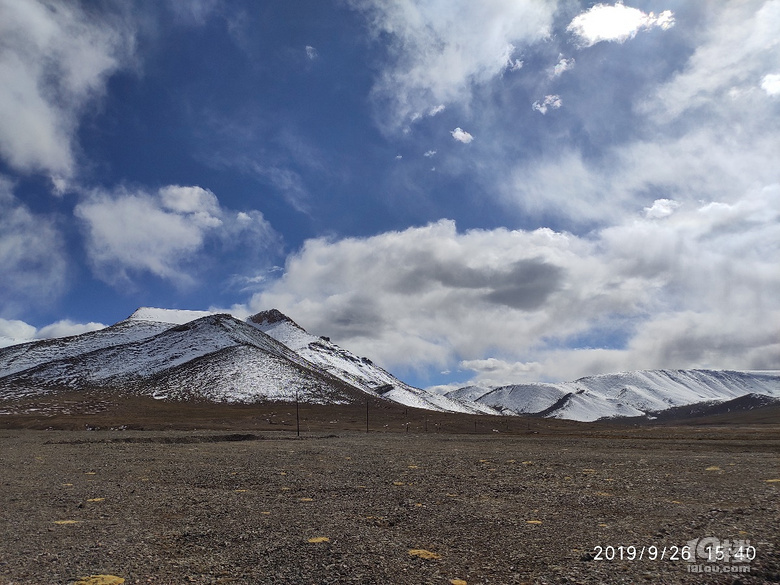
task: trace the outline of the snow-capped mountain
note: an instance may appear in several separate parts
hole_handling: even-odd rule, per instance
[[[754,372],[740,371],[688,370],[651,370],[586,377],[575,381],[555,384],[532,384],[510,385],[496,388],[464,387],[445,394],[454,400],[467,400],[492,407],[506,414],[530,414],[547,417],[583,421],[593,421],[606,418],[652,415],[675,407],[712,402],[723,402],[751,394],[760,395],[780,399],[780,371]]]
[[[329,338],[312,336],[291,319],[277,310],[273,309],[249,317],[246,321],[285,345],[310,362],[336,377],[368,393],[374,394],[407,406],[443,411],[496,414],[496,411],[488,406],[461,400],[453,400],[445,396],[432,393],[407,385],[365,357],[359,357],[331,342]]]
[[[264,311],[242,321],[229,315],[206,312],[141,308],[128,318],[102,330],[69,337],[38,341],[0,348],[0,399],[15,399],[67,390],[105,389],[150,395],[160,398],[208,400],[222,402],[293,401],[296,396],[309,403],[338,403],[362,401],[367,395],[404,405],[432,410],[478,414],[521,414],[582,421],[652,415],[690,405],[734,404],[738,408],[780,399],[780,372],[756,372],[693,370],[657,370],[601,375],[558,384],[526,384],[487,388],[468,386],[443,395],[409,386],[365,357],[358,356],[323,337],[314,336],[277,310]]]
[[[103,330],[71,337],[29,343],[0,350],[0,398],[15,398],[51,392],[61,389],[113,388],[165,398],[193,398],[220,401],[293,400],[297,392],[307,402],[333,403],[354,401],[360,396],[360,391],[314,366],[286,346],[253,327],[228,315],[210,314],[188,321],[193,314],[141,309],[129,318]]]

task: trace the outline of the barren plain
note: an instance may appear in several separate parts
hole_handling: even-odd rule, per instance
[[[684,426],[595,425],[543,420],[427,417],[419,412],[370,410],[368,433],[362,408],[303,411],[301,436],[296,434],[294,405],[271,405],[260,415],[230,411],[231,429],[224,418],[188,416],[202,426],[185,429],[182,421],[147,418],[133,430],[124,425],[91,430],[30,430],[46,423],[43,418],[5,417],[0,441],[0,584],[72,584],[92,575],[114,575],[128,584],[151,583],[329,584],[352,583],[446,584],[591,583],[780,583],[780,424],[731,424]],[[50,426],[84,428],[78,414],[49,418]],[[719,547],[731,557],[707,560]],[[694,540],[692,560],[686,560],[682,551]],[[108,415],[102,424],[116,424]]]

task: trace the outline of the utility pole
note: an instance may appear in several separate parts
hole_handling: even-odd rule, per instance
[[[299,408],[299,390],[300,389],[296,388],[296,423],[297,435],[299,438],[300,434],[300,429]]]

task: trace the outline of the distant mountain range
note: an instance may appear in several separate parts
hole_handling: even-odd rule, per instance
[[[494,388],[464,387],[442,395],[407,385],[365,357],[359,357],[325,338],[311,335],[278,310],[263,311],[242,322],[227,314],[142,308],[128,318],[104,329],[76,336],[30,342],[0,349],[0,401],[15,400],[70,390],[102,390],[148,395],[161,399],[227,402],[287,401],[298,399],[311,403],[332,404],[358,402],[369,396],[417,408],[477,414],[520,414],[586,421],[618,417],[655,417],[691,405],[699,405],[690,412],[704,412],[714,404],[727,405],[733,400],[735,409],[757,408],[780,402],[780,372],[711,371],[707,370],[661,370],[601,375],[559,384],[523,384]]]
[[[743,400],[735,403],[734,410],[780,403],[780,372],[774,371],[654,370],[600,375],[582,378],[576,381],[556,384],[531,384],[509,385],[496,388],[464,387],[446,394],[451,399],[473,402],[494,408],[505,414],[529,414],[554,418],[584,421],[593,421],[606,418],[648,416],[653,417],[673,409],[682,416],[686,412],[679,407],[700,405],[699,409],[689,409],[694,414],[703,410],[702,406],[731,401],[743,397],[755,396],[767,399]]]

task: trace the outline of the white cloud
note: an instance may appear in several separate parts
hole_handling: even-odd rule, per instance
[[[547,113],[548,109],[559,109],[562,105],[562,98],[558,95],[548,95],[542,100],[535,101],[532,105],[532,109],[533,109],[539,112],[543,115]]]
[[[429,150],[424,153],[424,156],[429,158],[435,156],[437,152],[436,150]]]
[[[87,251],[97,275],[110,283],[129,282],[131,273],[147,272],[159,277],[181,284],[191,283],[192,264],[201,257],[207,238],[223,239],[227,246],[241,240],[242,234],[250,234],[255,238],[254,247],[262,249],[272,245],[277,236],[259,211],[234,213],[223,210],[213,192],[196,186],[186,187],[173,185],[165,187],[152,194],[142,191],[132,192],[121,190],[115,193],[97,192],[76,206],[75,215],[82,220],[86,233]]]
[[[682,114],[705,109],[708,118],[717,115],[708,125],[725,116],[730,117],[738,115],[746,121],[752,119],[761,124],[766,114],[761,104],[750,101],[733,102],[734,91],[755,89],[756,79],[762,79],[762,88],[767,91],[763,84],[767,70],[774,70],[780,60],[780,37],[776,34],[780,27],[780,1],[766,1],[758,9],[756,3],[728,2],[719,5],[706,29],[701,32],[695,50],[682,70],[665,84],[661,85],[644,106],[644,111],[650,113],[654,120],[662,123],[677,119]],[[726,121],[733,127],[734,119]],[[703,123],[697,118],[692,118],[697,123]]]
[[[510,59],[510,60],[507,67],[510,71],[518,71],[523,68],[525,62],[519,59],[513,59],[515,60]]]
[[[575,63],[575,59],[573,58],[570,59],[560,58],[559,62],[553,67],[552,77],[558,77],[565,72],[570,70],[574,67]]]
[[[761,83],[761,87],[767,94],[771,96],[775,96],[780,95],[780,74],[767,74],[762,78]]]
[[[680,203],[669,199],[659,199],[654,201],[653,206],[645,208],[645,216],[649,219],[658,219],[667,217],[673,213],[680,205]]]
[[[515,383],[525,380],[538,378],[542,372],[541,364],[510,361],[490,357],[485,359],[463,360],[458,364],[459,370],[471,371],[474,375],[469,383],[486,387],[493,387]],[[460,384],[446,389],[456,389]]]
[[[31,304],[52,302],[65,292],[67,285],[66,273],[67,263],[64,247],[64,240],[55,217],[34,213],[14,196],[12,183],[0,176],[0,275],[0,315],[11,315],[21,308]]]
[[[20,320],[8,320],[0,318],[0,347],[4,347],[33,340],[36,332],[36,328]]]
[[[203,25],[214,12],[219,9],[222,0],[190,0],[183,2],[174,0],[167,3],[167,7],[172,10],[176,19],[184,24],[191,25]]]
[[[451,132],[452,137],[457,141],[462,143],[467,144],[473,141],[473,136],[469,133],[463,130],[459,126]]]
[[[308,45],[305,47],[305,51],[308,59],[312,61],[317,59],[319,56],[319,54],[316,48],[312,46]]]
[[[672,12],[667,10],[656,16],[653,12],[647,14],[636,8],[628,7],[621,3],[615,5],[597,4],[573,19],[566,29],[577,36],[581,45],[585,47],[591,46],[599,42],[606,41],[622,43],[634,37],[639,31],[656,27],[666,30],[675,24]]]
[[[56,322],[38,329],[20,320],[10,320],[0,319],[0,347],[24,343],[37,340],[77,335],[106,328],[104,324],[95,322],[83,323],[77,323],[67,319]]]
[[[105,328],[107,326],[99,322],[77,323],[68,319],[64,319],[40,328],[36,333],[35,337],[38,339],[44,339],[78,335],[84,333],[95,331]]]
[[[0,87],[0,154],[14,169],[24,172],[43,171],[60,180],[74,174],[77,126],[79,119],[85,107],[100,96],[110,75],[128,62],[133,50],[133,34],[106,18],[96,17],[97,11],[82,11],[77,3],[50,2],[42,0],[0,0],[0,78],[4,79]]]
[[[429,112],[429,116],[434,116],[440,113],[446,109],[446,105],[440,104],[431,109]]]
[[[410,2],[403,0],[350,0],[350,4],[366,16],[372,32],[384,42],[388,40],[391,59],[374,86],[373,94],[377,104],[377,118],[382,128],[388,131],[402,130],[416,115],[440,104],[468,103],[473,86],[488,82],[516,63],[512,58],[517,46],[535,42],[548,37],[556,4],[529,0],[493,0],[482,2],[467,0]]]
[[[252,309],[280,308],[316,334],[329,335],[342,344],[395,370],[463,367],[476,371],[476,381],[498,383],[546,378],[567,379],[607,371],[663,367],[751,368],[780,366],[775,323],[780,319],[780,281],[774,243],[780,240],[780,185],[751,192],[736,203],[717,202],[677,208],[674,213],[649,217],[641,210],[623,222],[582,237],[545,229],[530,231],[495,229],[458,233],[451,220],[363,239],[311,240],[287,260],[284,275],[251,300]],[[675,207],[670,203],[656,203],[655,210]]]

